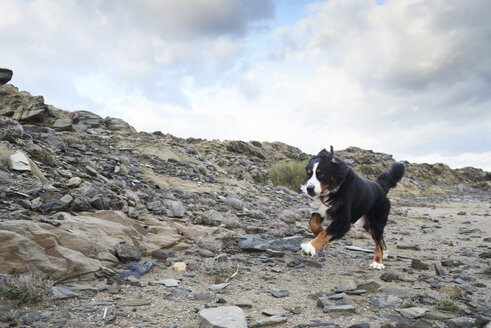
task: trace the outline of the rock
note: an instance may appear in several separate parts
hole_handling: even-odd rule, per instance
[[[406,308],[400,309],[398,310],[401,315],[405,318],[409,319],[413,319],[421,317],[428,311],[428,309],[416,307],[412,307],[410,308]]]
[[[233,305],[243,308],[251,308],[253,307],[253,303],[252,301],[247,299],[248,300],[240,300],[234,303],[236,304]]]
[[[382,273],[380,277],[380,278],[382,281],[391,282],[395,280],[401,280],[400,276],[393,272],[387,271],[383,273]]]
[[[442,261],[441,262],[442,266],[447,267],[457,267],[461,265],[462,263],[460,261],[454,260],[444,260]]]
[[[236,306],[226,306],[222,307],[212,308],[200,310],[198,313],[198,328],[247,328],[247,324],[246,320],[245,315],[242,309]]]
[[[342,299],[347,296],[347,294],[343,292],[344,293],[339,293],[328,296],[328,299],[335,300],[337,300]]]
[[[376,280],[368,280],[358,284],[356,287],[356,289],[363,289],[369,291],[373,291],[378,290],[381,286],[381,284],[380,283],[375,281]]]
[[[186,272],[186,263],[182,262],[175,262],[173,265],[173,270],[177,272]]]
[[[345,292],[355,290],[357,289],[357,285],[355,281],[351,280],[342,280],[339,284],[339,285],[335,287],[335,292]]]
[[[214,257],[215,255],[212,251],[203,249],[202,249],[198,251],[199,255],[203,257],[210,258]]]
[[[141,252],[135,247],[126,243],[127,242],[122,242],[118,244],[115,247],[116,256],[123,262],[138,261],[141,257]]]
[[[340,313],[354,313],[356,312],[356,308],[354,305],[348,304],[346,305],[340,305],[326,306],[323,308],[323,312],[328,313],[335,313],[333,312]]]
[[[275,316],[282,317],[287,316],[287,313],[281,310],[269,309],[264,309],[260,312],[263,314],[269,316]]]
[[[418,259],[413,259],[411,263],[411,267],[420,270],[425,270],[429,269],[429,265],[425,263]]]
[[[366,323],[358,323],[353,325],[352,325],[347,328],[370,328],[370,324]]]
[[[124,265],[124,271],[113,276],[113,280],[126,280],[131,282],[131,280],[138,282],[138,280],[142,275],[150,270],[154,265],[152,261],[146,259],[135,262],[128,263]]]
[[[445,270],[443,268],[440,264],[436,263],[433,264],[433,265],[435,272],[438,276],[445,276],[446,274]]]
[[[385,308],[397,306],[401,304],[402,304],[402,300],[398,297],[390,295],[386,296],[380,297],[374,297],[373,301],[373,305],[377,308]]]
[[[430,311],[432,312],[427,312],[424,314],[424,318],[431,320],[447,320],[452,319],[457,317],[457,314],[451,312],[435,311]]]
[[[215,299],[215,295],[214,294],[204,293],[196,293],[195,292],[194,297],[197,301],[213,301]]]
[[[82,179],[79,177],[72,177],[66,182],[65,186],[68,188],[72,188],[77,187],[82,183]]]
[[[148,283],[151,285],[164,285],[167,287],[175,287],[179,286],[180,281],[175,279],[164,279],[160,280]]]
[[[116,281],[109,285],[109,287],[107,289],[110,294],[115,294],[119,293],[121,289],[121,285]]]
[[[399,249],[407,249],[411,250],[420,251],[420,247],[418,245],[411,243],[400,243],[399,245],[398,243],[396,247]]]
[[[456,285],[452,285],[454,286],[443,286],[439,288],[440,293],[445,294],[451,297],[462,297],[463,295],[462,290]]]
[[[208,287],[209,290],[216,292],[220,291],[224,289],[231,284],[229,283],[221,283],[219,284],[215,284]]]
[[[408,297],[411,295],[410,291],[405,289],[392,287],[385,287],[380,289],[381,292],[387,294],[403,298]]]
[[[275,238],[270,235],[265,234],[261,235],[246,235],[240,236],[239,247],[246,250],[264,250],[271,249],[275,251],[286,251],[284,250],[296,251],[300,250],[303,237],[299,236],[288,237],[284,238]]]
[[[253,323],[249,326],[254,328],[259,327],[267,327],[272,326],[283,323],[287,322],[288,319],[286,317],[278,316],[273,316],[266,318]]]
[[[142,299],[130,299],[126,300],[122,300],[116,303],[120,306],[131,306],[129,307],[142,306],[151,305],[151,301],[150,300]]]
[[[52,125],[52,128],[56,130],[57,131],[73,131],[73,122],[71,118],[57,118]]]
[[[129,133],[135,133],[136,131],[133,127],[123,120],[118,118],[106,117],[103,122],[107,129],[113,131],[121,131]]]
[[[0,68],[0,86],[5,84],[11,80],[13,73],[13,71],[9,69],[4,68]]]
[[[31,168],[29,164],[29,159],[22,151],[18,150],[16,152],[8,157],[8,166],[10,170],[21,171],[31,171]]]
[[[191,291],[187,289],[179,288],[172,288],[172,295],[175,297],[186,297],[190,295],[191,293]]]
[[[51,288],[52,294],[52,300],[56,300],[73,298],[80,297],[80,295],[66,288],[58,286],[54,286]]]
[[[281,298],[289,296],[290,292],[288,290],[284,289],[278,291],[274,290],[269,290],[270,293],[276,298]]]
[[[452,328],[474,328],[475,326],[473,322],[465,321],[449,320],[451,321],[449,321],[445,323],[445,327]]]
[[[185,210],[184,205],[180,202],[173,202],[172,205],[172,209],[173,217],[177,218],[181,218],[185,216],[184,215]]]

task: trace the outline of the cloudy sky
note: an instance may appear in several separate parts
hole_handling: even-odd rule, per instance
[[[14,70],[13,84],[35,95],[43,95],[48,103],[66,110],[88,110],[100,115],[123,118],[138,130],[152,132],[157,130],[181,137],[270,141],[283,141],[312,154],[332,144],[337,149],[355,146],[391,154],[397,159],[415,162],[444,162],[452,167],[475,166],[491,172],[491,0],[341,0],[319,1],[283,0],[0,0],[0,66]]]

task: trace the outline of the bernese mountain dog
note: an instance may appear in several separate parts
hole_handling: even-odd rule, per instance
[[[322,149],[318,155],[310,159],[306,168],[308,180],[306,184],[301,187],[302,191],[315,200],[319,208],[312,213],[308,228],[313,232],[315,238],[309,242],[302,244],[301,248],[302,254],[309,256],[315,256],[321,248],[326,247],[331,241],[343,237],[354,223],[361,226],[370,233],[375,243],[375,256],[369,268],[381,270],[385,268],[382,262],[383,251],[387,249],[383,237],[384,228],[387,222],[390,209],[390,202],[386,195],[401,179],[405,171],[405,165],[401,162],[395,162],[390,169],[379,175],[375,182],[365,179],[357,175],[352,168],[341,159],[335,155],[332,145],[329,151]],[[329,216],[331,221],[327,228],[322,228],[321,223]]]

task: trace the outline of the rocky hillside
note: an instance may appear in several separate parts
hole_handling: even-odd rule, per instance
[[[269,168],[277,162],[309,159],[309,155],[292,146],[277,142],[212,141],[192,138],[184,139],[160,132],[149,133],[139,132],[121,119],[100,116],[86,111],[68,112],[45,104],[42,96],[33,96],[10,85],[5,85],[0,88],[0,259],[0,274],[16,274],[28,272],[53,279],[58,286],[77,279],[139,285],[140,276],[156,265],[162,270],[169,270],[175,263],[188,263],[187,271],[202,272],[198,260],[222,255],[225,259],[252,249],[269,251],[263,263],[277,263],[275,256],[282,256],[284,251],[296,252],[302,240],[311,234],[306,230],[311,203],[307,197],[285,188],[272,186],[268,177]],[[469,195],[480,201],[490,200],[491,173],[473,168],[453,170],[443,164],[407,164],[407,172],[402,182],[390,193],[396,204],[406,204],[410,200],[417,202],[433,199]],[[359,174],[373,179],[394,161],[392,156],[352,147],[338,152]],[[196,318],[176,320],[183,327],[197,327]],[[323,265],[296,258],[294,267]],[[110,311],[114,326],[121,326],[123,319],[118,319],[117,308]],[[17,322],[15,318],[0,316],[0,322]],[[197,261],[182,259],[180,254],[199,257]],[[251,268],[250,259],[236,267]],[[128,269],[123,265],[136,262],[136,268]],[[61,298],[68,297],[66,289],[58,289],[63,291]]]

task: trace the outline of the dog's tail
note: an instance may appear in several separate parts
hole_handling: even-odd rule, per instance
[[[396,186],[397,182],[399,182],[404,174],[405,170],[405,165],[401,162],[396,162],[392,164],[390,169],[384,172],[377,177],[376,182],[383,188],[386,193],[388,193],[390,189]]]

